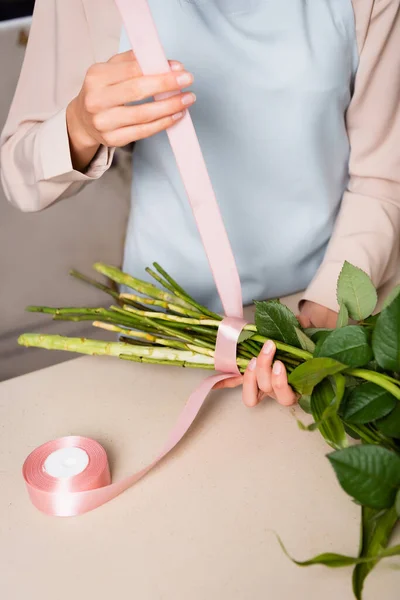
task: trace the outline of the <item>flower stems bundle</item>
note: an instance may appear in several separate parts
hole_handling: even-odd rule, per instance
[[[293,313],[277,300],[256,303],[255,325],[246,325],[239,339],[237,350],[237,364],[240,372],[244,372],[252,358],[257,357],[266,340],[273,340],[277,349],[276,357],[285,364],[291,386],[301,395],[300,404],[304,411],[312,415],[313,424],[306,426],[298,420],[299,427],[309,431],[318,430],[333,449],[328,458],[343,489],[361,506],[362,519],[360,553],[357,558],[328,553],[303,562],[294,561],[300,565],[323,564],[330,567],[353,566],[353,588],[356,599],[361,599],[365,578],[380,559],[400,553],[400,546],[388,547],[392,532],[400,518],[400,286],[394,289],[386,300],[381,313],[373,315],[377,301],[377,292],[366,273],[346,262],[338,279],[337,296],[340,309],[336,329],[302,329]],[[139,280],[114,267],[97,262],[94,269],[130,293],[123,293],[72,270],[72,275],[105,292],[114,299],[110,308],[72,308],[28,307],[29,311],[50,314],[54,320],[75,321],[91,320],[94,326],[116,334],[115,342],[28,333],[18,338],[21,345],[93,355],[113,356],[129,361],[213,370],[217,335],[222,318],[197,302],[156,263],[148,271],[155,283]]]

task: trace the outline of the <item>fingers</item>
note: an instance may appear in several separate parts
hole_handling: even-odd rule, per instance
[[[272,341],[268,341],[264,346],[258,358],[251,361],[243,377],[243,400],[246,406],[251,407],[256,406],[264,395],[275,398],[281,404],[287,406],[294,404],[297,400],[297,395],[289,385],[285,366],[280,360],[273,362],[276,350],[276,347]]]
[[[88,71],[89,82],[91,78],[100,78],[104,85],[113,85],[119,83],[138,77],[142,77],[142,71],[132,51],[128,51],[114,56],[106,63],[99,63],[92,65]],[[170,69],[175,72],[185,70],[181,62],[171,60],[169,63]]]
[[[257,405],[258,401],[258,391],[259,391],[257,379],[257,359],[253,358],[250,362],[248,367],[245,372],[243,378],[243,400],[244,404],[248,407],[253,407]]]
[[[173,125],[181,119],[186,114],[182,111],[171,116],[165,117],[149,123],[136,125],[114,130],[106,133],[102,136],[105,144],[110,147],[121,147],[127,145],[132,142],[147,138],[167,129]]]
[[[195,102],[196,98],[193,93],[189,92],[188,93],[176,95],[168,99],[156,101],[137,106],[115,107],[98,114],[93,117],[93,122],[97,130],[102,133],[129,126],[139,124],[146,124],[181,112],[190,106]]]
[[[274,357],[276,350],[275,344],[270,340],[265,343],[265,344],[262,350],[257,359],[257,377],[258,385],[259,389],[267,395],[271,395],[273,393],[272,382],[272,365]]]
[[[136,61],[136,58],[133,52],[133,50],[129,50],[121,53],[119,53],[113,56],[108,60],[108,64],[117,64],[123,62],[129,62]]]
[[[183,71],[184,69],[184,67],[182,63],[178,61],[176,61],[170,60],[169,63],[171,70],[176,72],[177,71]]]
[[[159,94],[180,91],[193,83],[193,75],[185,71],[180,72],[170,72],[166,74],[137,77],[113,85],[106,89],[101,99],[101,104],[96,108],[105,109],[131,103],[141,101]]]
[[[106,63],[97,63],[88,69],[82,88],[76,100],[77,130],[82,141],[83,130],[87,138],[104,145],[120,147],[163,131],[181,119],[185,113],[185,109],[192,105],[196,99],[195,95],[188,92],[182,94],[182,90],[193,82],[193,76],[184,70],[183,65],[177,61],[169,61],[170,70],[166,73],[144,77],[132,50],[114,56]],[[158,100],[141,104],[142,101],[155,96]]]
[[[281,361],[276,361],[273,366],[271,378],[272,387],[274,396],[279,403],[285,406],[289,406],[295,404],[297,400],[297,396],[296,394],[289,385],[287,377],[286,369],[284,365]]]
[[[87,80],[89,84],[94,80],[103,85],[103,86],[116,84],[142,75],[141,69],[132,52],[127,52],[113,57],[106,63],[98,63],[91,66],[87,73]]]
[[[132,50],[130,50],[125,52],[116,54],[108,60],[106,64],[114,65],[126,62],[133,62],[137,63],[137,60]],[[172,70],[183,70],[183,65],[179,61],[169,60],[169,64]]]

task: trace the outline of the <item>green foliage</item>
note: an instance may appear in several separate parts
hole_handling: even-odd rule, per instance
[[[355,387],[348,397],[342,415],[344,420],[348,423],[363,424],[375,421],[386,416],[400,403],[388,392],[375,384],[370,382],[367,382]]]
[[[272,300],[267,302],[256,302],[256,312],[255,321],[258,333],[263,336],[271,339],[289,344],[296,347],[300,347],[300,343],[296,331],[299,324],[294,314],[287,307],[276,300]]]
[[[297,392],[310,396],[315,386],[329,376],[340,372],[346,369],[346,366],[331,358],[313,358],[298,366],[290,375],[288,379],[289,383]]]
[[[337,413],[338,408],[342,399],[345,387],[340,384],[345,378],[338,376],[342,378],[336,381],[341,382],[336,387],[336,391],[329,379],[325,379],[318,385],[314,388],[311,398],[311,411],[315,422],[320,432],[328,444],[335,449],[340,449],[348,446],[346,434],[343,423]]]
[[[310,337],[316,344],[320,339],[325,337],[331,333],[332,329],[324,328],[307,328],[303,330],[308,337]]]
[[[367,332],[361,326],[346,326],[339,329],[335,329],[325,337],[319,340],[316,346],[314,354],[315,357],[330,357],[350,367],[360,367],[365,365],[372,359],[372,351],[369,345]]]
[[[397,516],[400,517],[400,489],[397,493],[395,503],[395,508]]]
[[[360,321],[370,316],[376,307],[377,301],[377,293],[372,282],[366,273],[360,269],[352,265],[346,261],[339,276],[337,287],[337,298],[339,305],[345,305],[350,317],[355,320]]]
[[[340,304],[340,309],[338,315],[336,327],[339,328],[347,326],[349,321],[349,313],[347,308],[343,300]]]
[[[309,395],[303,395],[299,398],[298,402],[302,410],[308,414],[311,414],[311,396]]]
[[[315,343],[307,336],[305,332],[304,332],[298,327],[296,327],[295,332],[296,330],[297,337],[301,348],[313,354],[315,350]]]
[[[390,305],[381,312],[378,318],[373,332],[372,341],[372,346],[375,359],[381,368],[389,371],[400,372],[400,295],[397,295]]]
[[[389,530],[388,521],[390,524],[390,518],[386,517],[385,522],[378,520],[379,516],[376,512],[368,509],[372,515],[369,519],[368,524],[374,523],[370,530],[371,534],[378,532],[374,539],[372,534],[366,539],[364,539],[366,531],[362,528],[362,550],[359,557],[353,557],[331,552],[319,554],[312,558],[302,561],[294,559],[288,552],[280,537],[275,533],[277,540],[286,556],[296,565],[302,567],[321,565],[330,568],[338,568],[361,565],[368,565],[370,571],[377,562],[386,557],[395,556],[400,554],[400,544],[387,549],[384,540],[383,530]],[[375,544],[366,544],[367,540]],[[387,514],[387,510],[384,515],[379,515],[383,517]],[[358,583],[362,584],[360,577]],[[376,553],[372,552],[376,549]]]
[[[393,438],[400,439],[400,403],[398,400],[393,410],[386,416],[382,418],[377,420],[375,424],[379,431],[385,435]]]
[[[358,502],[363,505],[378,509],[385,509],[393,506],[397,492],[400,487],[400,456],[396,453],[376,445],[359,445],[336,451],[327,456],[335,471],[340,484],[344,490]]]
[[[396,546],[391,548],[387,548],[390,537],[397,520],[397,516],[396,511],[392,508],[385,511],[379,511],[363,506],[362,511],[361,533],[359,559],[360,561],[356,566],[353,572],[353,588],[354,594],[357,600],[361,600],[365,579],[380,559],[389,556],[399,555],[400,551],[400,546]]]

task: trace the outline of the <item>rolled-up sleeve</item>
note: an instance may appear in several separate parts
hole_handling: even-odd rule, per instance
[[[27,212],[42,210],[58,200],[76,194],[83,186],[100,177],[110,167],[114,150],[102,146],[84,173],[74,170],[72,165],[66,118],[66,106],[80,90],[87,68],[95,62],[86,18],[81,0],[69,0],[63,3],[56,0],[37,0],[24,62],[14,99],[1,138],[1,177],[6,196],[10,202],[22,210]]]
[[[354,92],[347,114],[347,127],[351,150],[349,166],[349,181],[330,242],[324,260],[302,299],[316,302],[334,310],[338,309],[336,298],[336,285],[338,276],[345,260],[363,269],[372,279],[377,288],[387,282],[394,274],[399,258],[400,226],[400,5],[398,0],[374,0],[371,16],[361,51]]]

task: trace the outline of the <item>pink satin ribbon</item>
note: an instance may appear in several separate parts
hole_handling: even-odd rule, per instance
[[[65,437],[44,444],[30,454],[23,465],[23,474],[31,501],[42,512],[55,516],[75,516],[92,510],[113,499],[141,479],[181,441],[195,419],[211,389],[219,382],[240,374],[236,361],[237,342],[246,322],[243,318],[242,296],[239,276],[232,251],[190,115],[188,111],[181,121],[168,130],[169,139],[181,174],[226,316],[219,327],[215,353],[215,368],[221,373],[205,379],[190,396],[163,449],[149,465],[138,472],[115,483],[111,483],[109,467],[105,450],[94,440],[78,436]],[[170,69],[164,53],[146,0],[116,0],[136,57],[144,75],[166,72]],[[59,479],[48,474],[44,467],[46,458],[55,451],[67,447],[81,448],[89,455],[88,467],[81,474],[65,479]]]
[[[237,352],[237,345],[240,334],[247,323],[248,322],[241,317],[225,317],[219,326],[216,343],[215,354],[215,369],[224,373],[230,373],[240,375],[240,372],[237,366],[236,356]]]
[[[192,121],[188,110],[183,119],[171,128],[167,132],[193,212],[222,304],[225,316],[236,317],[243,317],[242,291],[239,277],[231,247]],[[162,46],[148,5],[147,0],[116,0],[133,50],[144,75],[158,74],[168,72],[170,68]]]

